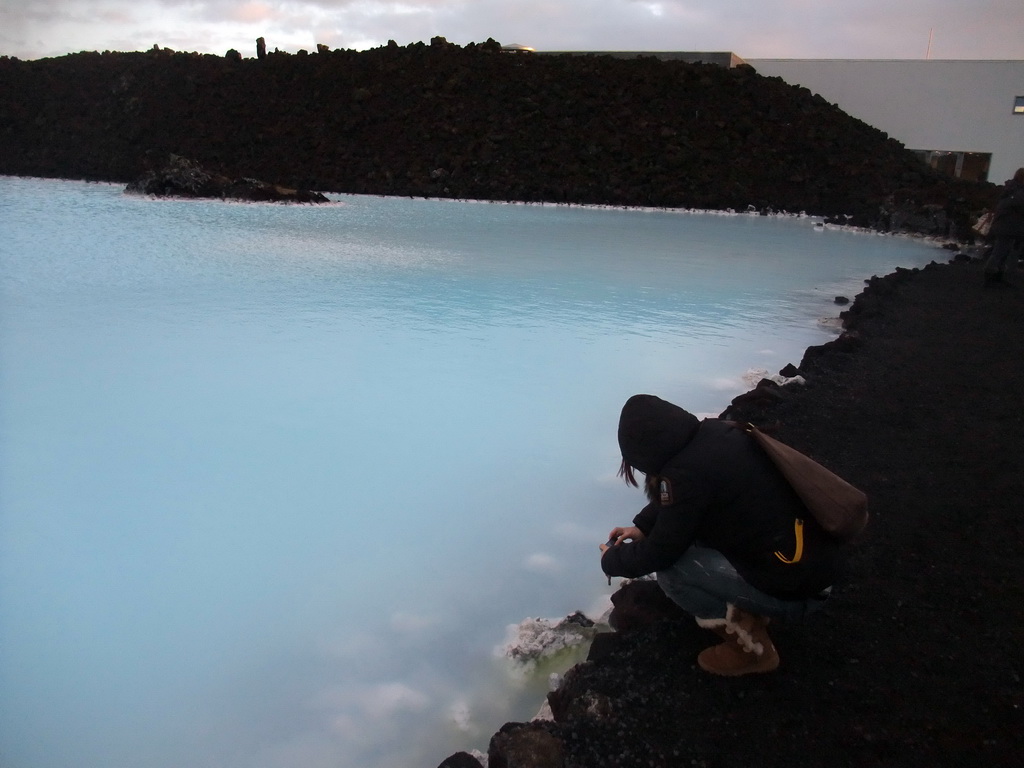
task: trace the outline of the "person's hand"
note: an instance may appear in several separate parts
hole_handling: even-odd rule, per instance
[[[638,528],[634,526],[628,527],[617,527],[612,530],[609,535],[608,543],[600,545],[600,550],[602,554],[612,546],[617,545],[624,541],[638,541],[644,538],[643,532]]]

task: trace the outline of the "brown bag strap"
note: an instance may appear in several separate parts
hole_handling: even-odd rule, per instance
[[[868,520],[867,495],[816,461],[786,444],[766,434],[748,422],[730,422],[752,436],[779,470],[823,529],[838,539],[845,540],[853,538],[864,528]]]

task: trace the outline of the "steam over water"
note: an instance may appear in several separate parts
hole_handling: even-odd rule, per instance
[[[750,367],[775,371],[833,335],[819,320],[839,313],[832,297],[857,294],[864,278],[942,258],[933,246],[905,239],[814,228],[814,219],[347,197],[324,208],[158,200],[123,195],[119,186],[0,177],[0,762],[7,768],[381,768],[436,765],[454,750],[481,749],[503,721],[530,718],[542,703],[548,668],[522,674],[493,650],[506,640],[506,627],[525,618],[601,612],[611,591],[598,567],[598,547],[612,526],[629,522],[642,500],[617,482],[616,422],[622,402],[636,392],[656,393],[700,414],[716,414],[750,385],[742,379]]]

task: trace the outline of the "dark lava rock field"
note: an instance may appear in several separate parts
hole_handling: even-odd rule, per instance
[[[963,233],[970,218],[992,203],[996,186],[955,181],[929,169],[898,142],[805,89],[759,75],[747,64],[733,68],[644,57],[507,53],[495,41],[457,46],[435,37],[429,44],[389,45],[366,51],[275,52],[248,58],[232,50],[222,57],[155,48],[145,53],[88,52],[32,61],[0,56],[0,174],[131,182],[178,154],[229,178],[255,177],[281,186],[326,192],[611,205],[805,212],[865,226],[942,233],[951,217]]]

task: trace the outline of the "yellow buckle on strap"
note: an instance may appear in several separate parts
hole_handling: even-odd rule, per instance
[[[795,549],[794,554],[792,559],[788,559],[779,551],[774,552],[775,556],[784,563],[791,564],[801,561],[803,550],[803,529],[804,521],[798,517],[794,523]]]

